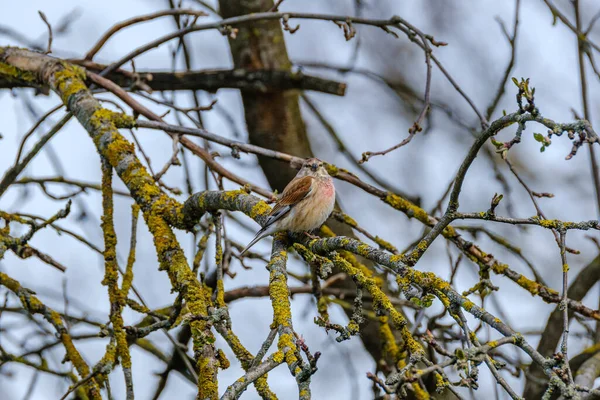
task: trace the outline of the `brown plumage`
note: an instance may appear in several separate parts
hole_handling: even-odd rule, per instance
[[[294,179],[287,185],[269,215],[271,216],[275,214],[285,207],[295,204],[301,200],[310,192],[314,178],[310,176],[306,176],[299,179]]]

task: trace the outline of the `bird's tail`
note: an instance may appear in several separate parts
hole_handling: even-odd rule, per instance
[[[266,226],[257,232],[255,236],[245,248],[241,251],[240,256],[243,256],[245,253],[247,251],[256,243],[263,238],[271,234],[271,230],[272,226]]]

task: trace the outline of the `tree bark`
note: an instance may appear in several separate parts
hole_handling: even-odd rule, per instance
[[[241,91],[250,143],[306,158],[313,155],[307,135],[306,128],[300,112],[298,91],[293,91],[266,93],[253,93]],[[280,22],[275,19],[237,26],[236,39],[229,40],[234,67],[247,70],[273,69],[291,70],[291,63],[288,57]],[[268,11],[273,5],[273,0],[219,0],[222,18],[228,18],[251,13]],[[273,189],[281,192],[286,185],[295,175],[295,171],[279,161],[259,156],[259,162]]]

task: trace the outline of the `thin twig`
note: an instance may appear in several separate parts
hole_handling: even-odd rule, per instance
[[[30,162],[42,149],[46,143],[60,131],[65,124],[69,121],[73,114],[69,112],[42,137],[24,158],[24,159],[7,170],[0,182],[0,197],[3,194]]]
[[[52,49],[53,34],[51,26],[46,16],[42,11],[38,11],[39,14],[41,18],[46,25],[48,29],[48,41],[46,51],[43,53],[48,54],[52,53],[51,47]]]
[[[568,276],[569,266],[567,262],[565,246],[566,238],[566,231],[560,229],[560,251],[562,270],[562,299],[560,305],[563,315],[563,334],[561,346],[562,364],[567,373],[568,381],[569,384],[573,384],[573,375],[569,366],[568,349],[569,323],[569,319],[567,303],[568,281]]]

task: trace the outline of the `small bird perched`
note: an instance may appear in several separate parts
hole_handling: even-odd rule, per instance
[[[263,228],[259,230],[252,240],[240,254],[242,255],[257,242],[265,237],[281,231],[300,232],[308,232],[321,226],[329,216],[333,210],[335,202],[335,188],[331,177],[323,166],[323,162],[316,158],[307,159],[298,173],[285,188],[271,211]]]

